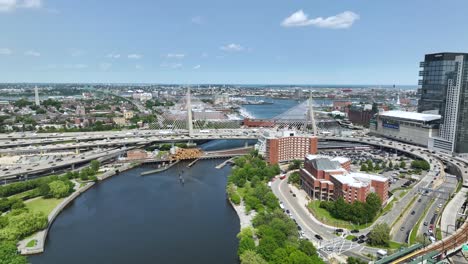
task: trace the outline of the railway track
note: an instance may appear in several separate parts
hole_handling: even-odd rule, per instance
[[[442,253],[456,248],[460,246],[468,241],[468,221],[464,221],[466,222],[452,235],[446,238],[428,246],[419,250],[415,251],[390,263],[394,264],[405,263],[415,258],[429,253],[435,251]]]

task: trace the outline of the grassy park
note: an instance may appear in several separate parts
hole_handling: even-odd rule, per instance
[[[49,214],[58,204],[64,200],[64,198],[57,199],[55,198],[44,199],[43,197],[40,197],[33,200],[25,202],[26,207],[31,211],[34,212],[42,212],[45,214],[44,215],[48,216]]]

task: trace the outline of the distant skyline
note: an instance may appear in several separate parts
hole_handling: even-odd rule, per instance
[[[186,84],[209,83],[253,84],[287,84],[406,85],[417,86],[419,65],[426,53],[447,52],[468,52],[468,36],[465,32],[467,1],[461,0],[431,1],[423,0],[405,1],[401,0],[387,1],[358,0],[354,1],[327,0],[255,1],[248,0],[228,1],[205,0],[193,1],[172,0],[159,1],[89,0],[71,1],[49,0],[0,0],[0,82],[83,83],[168,83]]]

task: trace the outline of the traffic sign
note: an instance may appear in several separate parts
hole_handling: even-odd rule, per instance
[[[468,244],[464,244],[462,247],[462,251],[467,252],[468,252]]]

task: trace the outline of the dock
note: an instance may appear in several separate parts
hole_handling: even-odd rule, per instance
[[[140,176],[144,176],[147,175],[161,172],[166,170],[170,168],[180,162],[179,160],[177,161],[176,161],[160,168],[154,170],[146,171],[141,173]]]

